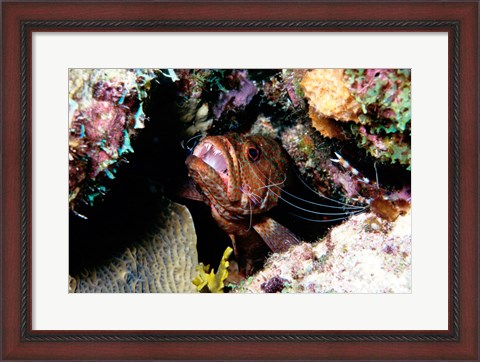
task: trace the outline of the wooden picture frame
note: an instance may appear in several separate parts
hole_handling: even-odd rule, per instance
[[[314,2],[244,3],[226,2],[156,3],[120,2],[90,3],[61,1],[45,3],[12,1],[2,3],[2,166],[1,170],[2,276],[1,280],[2,316],[2,360],[26,359],[229,359],[478,359],[478,132],[478,2],[402,2],[382,3],[360,2]],[[378,31],[411,32],[446,31],[449,36],[449,330],[443,331],[170,331],[36,331],[31,328],[32,302],[32,219],[31,78],[31,35],[37,31],[65,31],[220,31]]]

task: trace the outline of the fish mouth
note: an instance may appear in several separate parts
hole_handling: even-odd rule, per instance
[[[228,164],[224,154],[219,148],[212,143],[208,142],[204,142],[204,143],[197,146],[192,154],[197,157],[216,171],[216,172],[228,188],[229,175]]]

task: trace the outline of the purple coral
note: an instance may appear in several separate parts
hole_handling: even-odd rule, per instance
[[[247,78],[247,72],[245,70],[234,72],[231,77],[232,82],[235,88],[229,91],[220,93],[219,101],[213,108],[213,113],[216,119],[220,119],[221,116],[225,109],[232,106],[238,108],[246,106],[258,92],[257,88],[253,82]]]
[[[287,281],[286,279],[276,276],[264,283],[261,284],[261,289],[266,293],[278,293],[282,291],[285,286],[285,284]]]

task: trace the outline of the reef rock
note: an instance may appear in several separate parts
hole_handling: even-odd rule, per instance
[[[411,75],[409,69],[314,69],[306,73],[301,81],[301,85],[308,102],[309,108],[308,112],[313,127],[321,133],[324,137],[343,141],[348,140],[354,140],[358,148],[363,149],[370,155],[382,163],[395,163],[404,165],[410,170],[411,156],[410,148],[411,128]]]
[[[146,69],[69,69],[69,202],[72,210],[79,204],[93,205],[95,197],[105,193],[106,189],[103,180],[108,179],[113,179],[121,160],[125,160],[125,155],[134,151],[131,141],[135,138],[139,130],[143,128],[146,117],[143,112],[142,103],[147,97],[147,91],[149,83],[153,76],[153,71]]]
[[[192,281],[196,276],[196,268],[198,264],[198,256],[196,246],[197,239],[192,218],[188,210],[185,206],[175,203],[171,203],[159,214],[157,227],[142,241],[135,245],[129,247],[120,255],[101,266],[85,271],[79,275],[69,277],[69,292],[74,293],[134,293],[153,293],[157,292],[180,293],[195,292],[196,289]]]
[[[272,255],[267,262],[264,269],[237,287],[233,286],[233,292],[243,292],[260,293],[264,292],[305,293],[411,293],[411,213],[409,212],[392,222],[380,219],[372,213],[364,213],[354,216],[339,226],[332,228],[325,238],[313,244],[305,243],[292,247],[286,252]]]

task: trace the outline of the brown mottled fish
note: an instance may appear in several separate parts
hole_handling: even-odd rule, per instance
[[[231,238],[241,271],[249,274],[260,265],[269,250],[276,252],[284,251],[291,245],[300,243],[292,232],[269,217],[265,213],[276,206],[289,171],[289,163],[285,152],[275,140],[259,135],[244,136],[236,133],[231,133],[223,136],[207,136],[196,146],[192,155],[187,158],[186,163],[190,176],[201,191],[194,194],[190,193],[189,197],[206,202],[211,208],[212,215],[217,223]]]

